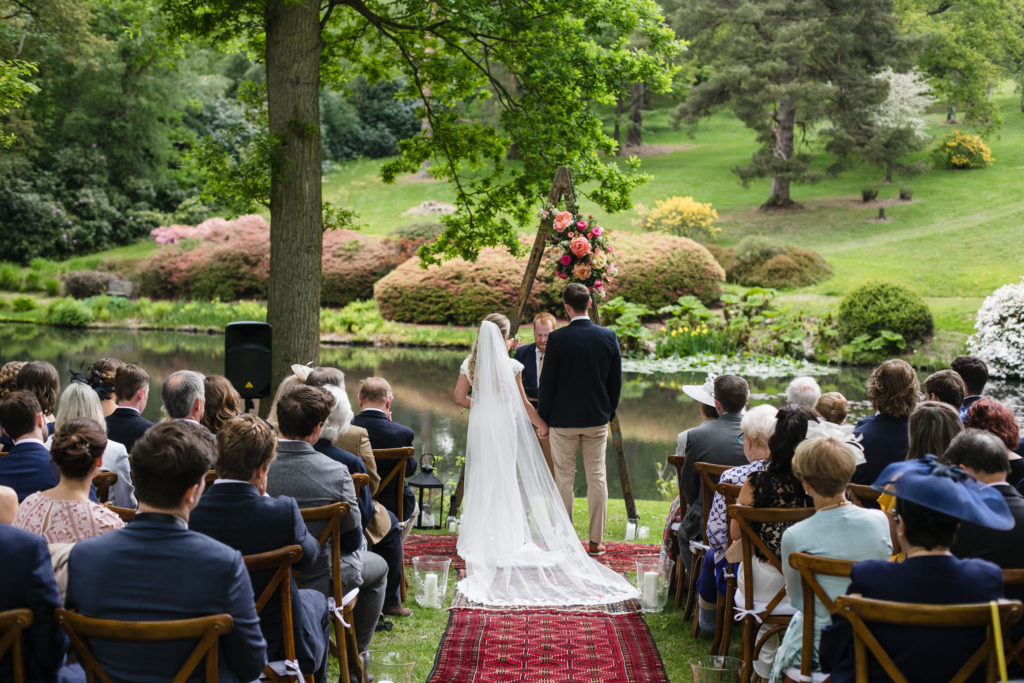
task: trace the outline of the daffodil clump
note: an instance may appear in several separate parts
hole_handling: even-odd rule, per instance
[[[984,144],[979,136],[969,134],[959,130],[954,130],[944,135],[937,151],[944,159],[946,168],[959,170],[988,167],[994,162],[990,148]]]

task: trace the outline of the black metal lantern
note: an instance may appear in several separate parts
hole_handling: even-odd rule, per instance
[[[444,520],[443,513],[444,484],[433,474],[434,455],[430,453],[424,453],[420,459],[420,471],[407,481],[419,504],[419,512],[415,525],[416,529],[441,529]]]

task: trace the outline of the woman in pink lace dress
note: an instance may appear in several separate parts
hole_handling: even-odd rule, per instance
[[[91,418],[75,418],[64,424],[54,435],[50,453],[60,472],[60,481],[56,487],[30,495],[20,504],[13,526],[41,535],[49,544],[71,543],[123,527],[123,521],[111,510],[89,500],[91,481],[101,467],[103,453],[107,443],[105,431]]]

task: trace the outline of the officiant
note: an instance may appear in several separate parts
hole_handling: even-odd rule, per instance
[[[543,363],[548,337],[557,326],[557,320],[551,313],[541,312],[535,316],[533,322],[534,342],[517,348],[514,356],[516,360],[523,364],[522,380],[524,389],[528,399],[533,406],[537,408],[539,378]],[[538,439],[549,470],[554,475],[553,463],[549,439]]]

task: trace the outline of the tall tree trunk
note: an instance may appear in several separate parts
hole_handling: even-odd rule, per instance
[[[627,134],[627,145],[633,147],[638,147],[642,145],[642,110],[644,99],[644,84],[641,82],[633,85],[631,91],[630,114],[629,113],[630,125]]]
[[[617,156],[623,156],[623,143],[621,135],[620,124],[621,117],[623,110],[623,99],[620,93],[616,98],[615,118],[614,125],[613,137],[618,144],[617,151]],[[1022,107],[1024,107],[1024,97],[1022,97]]]
[[[779,101],[777,119],[773,124],[773,130],[776,140],[772,155],[777,159],[788,162],[792,159],[794,150],[794,131],[796,107],[792,97]],[[788,178],[783,179],[773,174],[771,178],[770,196],[766,206],[771,207],[787,207],[793,204],[790,195],[790,182]]]
[[[947,104],[947,112],[946,119],[947,123],[954,124],[956,123],[956,106],[951,102]]]
[[[266,34],[266,70],[269,131],[279,142],[273,161],[270,200],[271,226],[270,268],[267,319],[273,328],[272,375],[275,386],[286,374],[291,363],[319,362],[319,324],[323,237],[321,176],[322,170],[319,106],[319,64],[322,48],[319,21],[319,3],[312,0],[269,0],[265,14]]]
[[[885,183],[891,183],[892,181],[893,161],[890,160],[886,162],[886,166]]]

